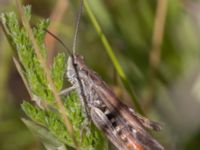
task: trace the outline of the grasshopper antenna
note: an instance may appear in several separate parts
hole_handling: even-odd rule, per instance
[[[80,78],[79,72],[77,68],[77,66],[75,62],[75,58],[74,56],[76,48],[77,40],[78,31],[80,23],[80,20],[83,8],[83,0],[80,1],[80,6],[77,18],[77,21],[75,30],[73,43],[72,47],[73,55],[71,55],[72,57],[72,61],[76,76],[77,76],[78,83],[80,87],[81,92],[80,92],[82,96],[84,105],[87,106],[87,99],[85,94],[85,90],[84,89],[83,84]],[[87,108],[85,108],[85,111],[87,115],[88,118],[89,116],[89,112]]]
[[[46,32],[56,39],[67,51],[70,56],[72,54],[70,50],[65,43],[54,34],[48,30],[46,29],[43,30]]]
[[[72,48],[73,54],[75,54],[76,47],[77,41],[78,30],[80,25],[80,20],[83,8],[83,0],[81,0],[80,4],[80,8],[78,14],[76,26],[75,30],[73,43]]]
[[[58,38],[60,37],[58,37],[47,29],[44,28],[43,30],[49,34],[57,40],[66,50],[69,55],[73,54],[72,53],[65,43],[60,39]],[[33,27],[37,28],[37,26],[33,25]]]

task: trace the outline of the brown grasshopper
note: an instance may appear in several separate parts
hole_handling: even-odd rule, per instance
[[[68,59],[67,72],[67,76],[69,81],[77,91],[79,96],[81,100],[84,111],[89,118],[91,118],[95,125],[101,130],[105,133],[108,138],[118,149],[123,150],[160,150],[165,149],[147,133],[144,128],[153,129],[157,131],[161,129],[161,126],[157,123],[149,120],[136,113],[135,111],[124,104],[119,100],[113,92],[103,80],[92,70],[87,67],[84,62],[82,56],[73,54]]]
[[[135,111],[124,104],[119,100],[113,92],[103,80],[92,70],[88,68],[84,62],[83,57],[75,53],[75,47],[78,29],[82,9],[83,1],[82,1],[78,19],[73,46],[73,51],[74,53],[69,56],[67,63],[67,77],[72,86],[67,92],[75,88],[81,100],[83,111],[87,118],[92,120],[93,122],[107,137],[119,150],[163,150],[164,148],[154,139],[145,131],[145,128],[153,129],[157,131],[161,129],[161,126],[157,123],[149,120],[136,113]]]

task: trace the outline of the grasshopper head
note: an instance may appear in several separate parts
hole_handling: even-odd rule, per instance
[[[85,66],[85,65],[83,56],[79,55],[75,54],[77,55],[74,54],[74,55],[69,56],[67,64],[67,74],[66,72],[68,80],[73,84],[75,84],[76,80],[77,82],[77,77],[75,69],[76,66],[78,72],[79,71]]]

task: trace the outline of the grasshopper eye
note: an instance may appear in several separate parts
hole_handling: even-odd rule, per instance
[[[74,63],[74,66],[77,67],[79,65],[76,63]]]

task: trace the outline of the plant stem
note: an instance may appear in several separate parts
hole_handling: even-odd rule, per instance
[[[102,31],[100,26],[98,22],[89,5],[87,0],[84,0],[84,5],[89,16],[92,22],[94,27],[100,38],[105,48],[105,49],[113,64],[123,83],[125,87],[129,93],[135,105],[135,107],[139,113],[144,114],[142,110],[135,94],[133,91],[129,81],[128,80],[124,72],[115,55],[106,37]]]

